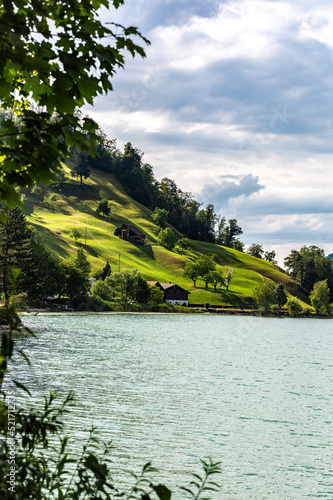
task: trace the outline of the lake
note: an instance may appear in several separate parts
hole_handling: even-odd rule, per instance
[[[210,458],[222,461],[221,492],[212,494],[213,499],[262,500],[288,500],[314,498],[333,499],[333,435],[332,430],[333,408],[333,322],[329,320],[205,315],[145,314],[74,314],[24,316],[24,323],[36,332],[36,338],[19,336],[18,343],[33,362],[33,370],[16,361],[13,367],[19,380],[28,384],[36,399],[54,389],[63,395],[72,389],[77,398],[67,422],[75,441],[72,449],[77,450],[87,436],[85,430],[94,424],[105,441],[112,439],[116,448],[114,453],[117,472],[122,467],[136,471],[149,459],[160,469],[160,477],[172,488],[177,484],[187,485],[190,472],[198,471],[199,458]]]

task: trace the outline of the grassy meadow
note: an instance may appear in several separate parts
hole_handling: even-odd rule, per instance
[[[39,195],[34,195],[27,191],[24,206],[28,221],[36,230],[49,250],[61,259],[69,258],[75,254],[77,246],[70,236],[72,228],[79,230],[82,236],[78,242],[85,250],[94,271],[104,266],[107,259],[110,263],[112,271],[125,270],[137,268],[146,279],[177,283],[191,292],[189,297],[190,303],[207,303],[245,307],[253,307],[253,291],[264,278],[278,283],[282,281],[290,294],[297,294],[296,284],[276,266],[265,261],[234,250],[210,243],[191,241],[191,248],[183,254],[167,250],[157,244],[157,238],[160,228],[153,223],[150,210],[132,199],[125,193],[117,179],[113,176],[100,171],[92,171],[90,177],[80,186],[78,181],[71,178],[69,168],[65,167],[66,181],[61,192],[57,189],[41,187],[43,192]],[[201,254],[213,255],[218,268],[226,272],[228,268],[233,268],[234,272],[228,291],[218,288],[215,292],[212,286],[205,290],[203,281],[198,279],[195,287],[190,279],[183,277],[183,269],[188,259],[193,260]],[[115,229],[124,223],[134,225],[146,235],[146,245],[135,245],[125,241],[114,235]],[[110,215],[105,217],[96,213],[98,202],[103,199],[108,200],[111,211]],[[54,201],[53,193],[58,197]]]

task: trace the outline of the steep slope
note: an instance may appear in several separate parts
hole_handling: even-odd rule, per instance
[[[34,226],[51,252],[62,258],[67,258],[75,254],[77,247],[70,236],[71,229],[76,227],[81,233],[80,243],[88,254],[93,270],[101,268],[108,259],[113,271],[137,268],[147,279],[165,282],[175,282],[190,291],[190,303],[210,302],[216,304],[243,306],[253,306],[253,290],[265,278],[278,282],[283,282],[290,293],[294,294],[298,291],[295,283],[275,266],[265,261],[231,249],[208,243],[191,240],[191,249],[183,254],[169,251],[157,245],[157,237],[160,229],[153,223],[150,210],[136,202],[127,195],[118,181],[114,176],[98,171],[92,171],[90,178],[85,181],[82,187],[70,178],[69,171],[65,166],[67,180],[61,193],[53,189],[42,187],[42,194],[38,196],[26,192],[27,199],[25,206],[28,222]],[[183,269],[188,259],[194,259],[202,253],[213,255],[218,266],[225,271],[230,267],[234,269],[233,277],[228,291],[221,289],[214,291],[212,287],[205,290],[203,281],[197,280],[198,287],[194,288],[192,281],[183,276]],[[135,245],[125,241],[114,235],[115,228],[124,223],[133,224],[146,235],[146,245]],[[97,203],[102,199],[107,199],[111,208],[110,216],[106,217],[96,214]],[[50,195],[57,193],[57,200],[50,199]]]

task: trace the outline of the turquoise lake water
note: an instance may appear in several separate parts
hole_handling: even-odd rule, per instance
[[[62,396],[72,389],[77,399],[66,422],[74,438],[72,446],[75,453],[87,437],[85,430],[94,424],[105,441],[112,439],[116,448],[114,452],[116,475],[123,468],[137,470],[149,459],[161,470],[159,477],[171,487],[189,482],[189,472],[198,471],[198,459],[210,457],[222,461],[221,491],[212,495],[212,499],[262,500],[333,499],[333,322],[328,320],[284,319],[208,315],[120,314],[77,314],[24,316],[24,323],[35,331],[36,337],[19,337],[17,342],[34,363],[31,371],[22,361],[12,364],[16,377],[30,387],[35,399],[56,389]]]

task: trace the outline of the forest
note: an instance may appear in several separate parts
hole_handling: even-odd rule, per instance
[[[236,237],[243,233],[235,219],[227,221],[217,215],[213,204],[209,204],[205,207],[195,199],[190,192],[182,191],[177,185],[175,181],[167,177],[162,178],[160,182],[156,180],[152,166],[143,160],[144,153],[127,141],[122,152],[118,149],[116,139],[109,140],[99,127],[98,132],[98,143],[96,147],[96,155],[93,157],[84,152],[78,152],[74,146],[72,150],[72,159],[67,161],[74,176],[80,177],[80,182],[89,176],[90,168],[94,168],[114,175],[118,178],[128,195],[154,212],[156,223],[162,226],[167,222],[187,238],[221,244],[231,248],[242,249],[242,245]]]

